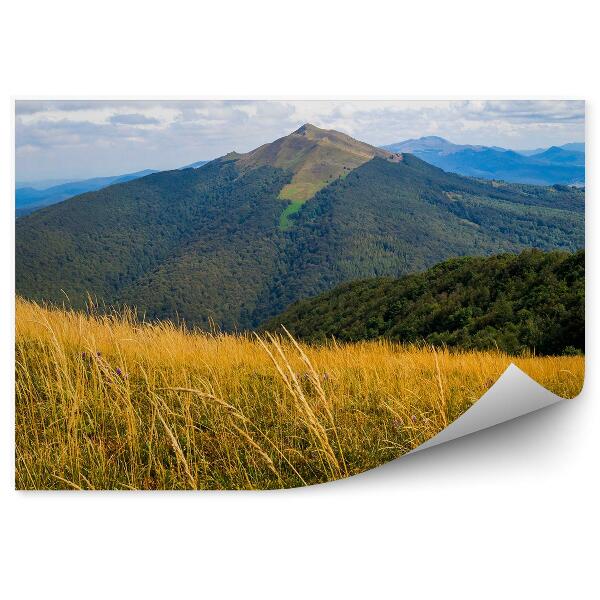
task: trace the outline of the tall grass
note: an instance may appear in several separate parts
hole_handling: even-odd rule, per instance
[[[512,360],[543,385],[565,398],[577,395],[583,380],[583,357],[510,357],[499,352],[460,352],[394,344],[384,341],[343,344],[332,342],[319,348],[300,344],[284,332],[279,336],[228,335],[189,332],[168,322],[141,325],[130,312],[110,317],[47,308],[17,298],[16,331],[16,487],[22,489],[254,489],[291,487],[339,479],[377,466],[404,454],[431,437],[460,415],[491,386]]]

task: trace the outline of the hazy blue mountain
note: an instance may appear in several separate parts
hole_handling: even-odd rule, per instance
[[[80,180],[50,180],[30,182],[17,182],[15,194],[16,216],[20,217],[39,209],[62,201],[79,194],[102,189],[110,185],[127,182],[159,171],[147,169],[138,172],[116,176],[103,177]],[[209,162],[201,159],[180,169],[198,168]],[[49,182],[52,185],[44,185]]]
[[[193,169],[198,168],[208,163],[210,161],[204,160],[200,160],[184,166],[180,169],[195,168]]]
[[[17,217],[23,216],[43,207],[57,203],[74,196],[87,192],[96,191],[117,183],[122,183],[143,177],[156,172],[156,171],[149,169],[141,171],[117,176],[101,177],[69,182],[47,188],[41,190],[30,187],[23,187],[15,189],[15,204]]]
[[[529,158],[554,164],[560,164],[581,166],[581,167],[585,166],[585,154],[579,151],[567,150],[561,147],[554,146],[538,154],[533,155]]]
[[[567,151],[573,151],[578,152],[585,153],[585,143],[581,142],[572,142],[557,147]],[[529,156],[538,155],[544,152],[550,148],[541,147],[534,149],[518,150],[517,152],[525,156]]]
[[[49,179],[23,180],[18,180],[14,183],[16,188],[32,188],[38,190],[44,190],[49,188],[67,183],[71,183],[77,181],[81,181],[81,179],[69,178],[64,178],[60,179],[56,178]]]
[[[561,146],[559,147],[564,150],[575,151],[585,153],[585,143],[568,143]]]
[[[478,145],[465,145],[455,144],[439,136],[425,136],[417,139],[411,139],[401,142],[388,145],[383,147],[392,152],[407,152],[417,155],[422,159],[424,154],[439,155],[449,155],[469,149],[474,150],[480,150],[486,147]],[[505,151],[501,148],[495,148],[499,151]]]
[[[410,153],[442,169],[463,175],[486,179],[503,180],[508,182],[544,185],[562,184],[569,185],[583,185],[585,180],[585,155],[575,149],[583,145],[575,144],[567,144],[563,147],[554,147],[547,149],[539,149],[529,156],[519,152],[502,148],[476,145],[458,145],[436,136],[429,136],[418,139],[412,139],[383,147],[390,151],[400,153]]]
[[[518,153],[524,156],[531,156],[542,153],[548,148],[539,147],[534,149],[529,149],[517,150]]]

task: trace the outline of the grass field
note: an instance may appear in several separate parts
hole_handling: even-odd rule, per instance
[[[426,347],[405,347],[381,341],[314,347],[296,344],[293,339],[190,333],[169,323],[139,325],[131,314],[109,317],[95,317],[73,312],[47,309],[17,298],[16,313],[16,488],[21,489],[252,489],[291,487],[338,479],[373,468],[410,451],[458,417],[489,388],[512,361],[545,386],[563,397],[575,397],[583,384],[584,357],[512,357],[496,352],[454,352]]]

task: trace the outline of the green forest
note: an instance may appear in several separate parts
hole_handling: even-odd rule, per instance
[[[584,352],[585,282],[585,251],[575,253],[528,250],[517,255],[505,254],[488,257],[466,257],[447,260],[425,271],[398,279],[376,278],[344,284],[322,295],[295,303],[282,314],[268,321],[262,329],[277,331],[283,324],[295,337],[312,342],[320,342],[334,338],[340,341],[352,341],[382,338],[405,343],[424,343],[469,349],[499,349],[511,354],[533,351],[537,354],[573,354]]]
[[[584,191],[564,186],[543,187],[487,182],[447,173],[406,153],[400,163],[376,157],[330,182],[299,207],[280,197],[281,190],[292,180],[293,172],[266,164],[251,168],[238,166],[238,155],[226,156],[200,168],[163,172],[77,196],[19,219],[16,224],[16,291],[25,298],[83,308],[90,294],[100,306],[135,306],[141,318],[182,320],[191,326],[208,327],[213,323],[224,330],[255,328],[296,301],[325,292],[344,282],[374,277],[397,277],[422,271],[450,257],[517,252],[532,247],[544,250],[576,251],[584,246]]]

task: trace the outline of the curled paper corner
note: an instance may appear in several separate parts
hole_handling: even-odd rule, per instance
[[[462,415],[438,434],[407,454],[411,454],[476,432],[516,418],[551,405],[564,399],[551,392],[538,383],[512,362],[500,377],[485,394]]]

